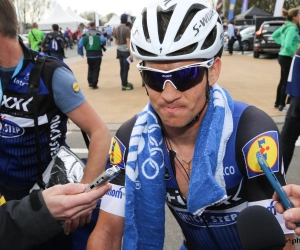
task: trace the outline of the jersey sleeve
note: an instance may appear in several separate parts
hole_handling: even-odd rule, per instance
[[[276,124],[267,114],[255,107],[249,106],[243,113],[240,119],[237,131],[236,142],[236,158],[239,168],[245,179],[247,196],[249,206],[258,205],[263,206],[270,210],[276,217],[278,221],[281,225],[285,233],[294,233],[285,228],[284,222],[282,215],[277,213],[274,208],[275,203],[272,199],[272,197],[274,190],[260,167],[256,158],[256,152],[260,151],[280,183],[282,185],[286,185],[286,181],[282,161],[282,155],[280,145],[280,135]]]
[[[100,209],[101,209],[109,213],[124,217],[125,211],[125,168],[127,157],[131,132],[135,122],[136,118],[135,116],[129,120],[122,125],[117,132],[112,141],[109,157],[110,165],[117,165],[121,170],[120,174],[116,177],[110,182],[112,185],[112,189],[107,192],[102,198]]]
[[[79,106],[84,102],[86,101],[86,100],[72,72],[66,68],[64,67],[58,67],[54,72],[52,81],[52,85],[54,96],[54,100],[56,105],[63,113],[67,113],[73,110]]]

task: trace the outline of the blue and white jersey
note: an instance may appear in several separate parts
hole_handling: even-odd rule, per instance
[[[5,190],[1,188],[16,188],[15,193],[22,189],[24,194],[16,197],[10,197],[6,196],[6,200],[15,199],[19,199],[32,187],[37,180],[38,176],[36,138],[34,119],[34,109],[36,104],[37,108],[37,117],[39,129],[39,138],[41,149],[42,171],[44,171],[53,157],[62,145],[66,146],[67,118],[66,113],[71,111],[85,101],[85,100],[75,79],[69,68],[61,62],[54,58],[48,57],[47,58],[39,80],[39,89],[36,102],[33,101],[33,95],[29,88],[29,82],[30,74],[35,64],[34,57],[39,56],[37,52],[31,51],[23,48],[24,57],[23,61],[23,65],[16,75],[12,75],[10,80],[6,83],[3,89],[3,95],[0,108],[0,192],[5,195]],[[58,82],[57,86],[54,86],[53,81]],[[54,92],[58,93],[55,97]],[[69,98],[67,102],[65,98]]]
[[[165,157],[166,203],[180,226],[184,235],[185,241],[181,249],[224,249],[233,250],[242,248],[238,235],[236,223],[238,215],[242,210],[249,206],[256,205],[260,205],[269,209],[276,217],[286,233],[293,233],[286,229],[283,220],[282,215],[276,213],[274,209],[274,202],[271,198],[274,192],[272,187],[269,183],[259,166],[257,160],[253,156],[255,152],[260,151],[268,161],[271,168],[282,185],[286,183],[285,178],[281,164],[281,152],[279,146],[279,135],[277,127],[273,120],[262,111],[254,107],[239,102],[235,102],[233,117],[234,127],[233,132],[227,144],[225,156],[223,160],[223,171],[226,185],[227,199],[220,203],[207,208],[200,217],[194,215],[187,210],[187,202],[181,193],[176,178],[176,171],[171,165],[169,157]],[[102,198],[101,209],[113,214],[124,216],[125,192],[124,186],[125,180],[125,175],[126,149],[128,146],[130,132],[135,120],[134,118],[122,125],[113,140],[110,156],[110,163],[120,166],[123,172],[112,181],[114,187]],[[164,149],[164,156],[169,154],[166,146]]]

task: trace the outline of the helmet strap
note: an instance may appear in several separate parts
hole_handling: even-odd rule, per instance
[[[206,89],[206,100],[202,108],[198,114],[186,125],[186,127],[190,126],[192,124],[199,119],[199,118],[203,112],[205,107],[206,107],[206,104],[209,103],[210,97],[209,79],[208,73],[208,69],[206,69],[207,73]]]

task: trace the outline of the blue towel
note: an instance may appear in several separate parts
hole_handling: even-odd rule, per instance
[[[126,172],[126,184],[125,224],[123,249],[127,250],[140,249],[138,250],[159,249],[163,249],[165,232],[164,228],[165,220],[165,198],[166,192],[164,158],[163,152],[164,142],[161,129],[158,123],[157,116],[151,104],[148,104],[138,117],[132,132],[129,145],[129,151],[127,159]],[[211,87],[211,97],[208,107],[197,136],[192,165],[191,177],[189,188],[187,206],[189,211],[195,215],[201,215],[205,208],[215,204],[221,202],[227,198],[223,173],[223,160],[227,142],[232,133],[233,127],[232,110],[233,112],[233,101],[227,92],[216,84]]]

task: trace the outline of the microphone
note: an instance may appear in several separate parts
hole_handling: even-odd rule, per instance
[[[251,206],[246,208],[240,212],[237,218],[237,227],[240,240],[244,250],[282,250],[286,244],[286,240],[282,229],[276,218],[273,213],[264,207],[256,205],[257,206]]]

